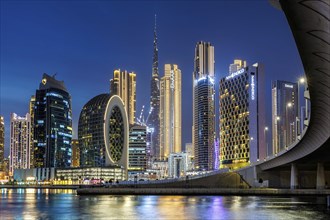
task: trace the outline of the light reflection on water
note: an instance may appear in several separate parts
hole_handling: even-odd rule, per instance
[[[276,219],[326,219],[330,217],[330,212],[326,205],[326,197],[280,197],[238,196],[77,196],[74,190],[60,189],[1,189],[0,198],[0,219],[79,219],[168,219]]]

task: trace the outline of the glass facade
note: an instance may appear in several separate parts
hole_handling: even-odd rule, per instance
[[[112,166],[110,167],[94,167],[78,168],[56,169],[56,179],[65,180],[70,180],[74,181],[81,182],[86,179],[92,180],[93,179],[102,179],[106,181],[113,180],[125,180],[125,170],[118,166]]]
[[[5,132],[4,117],[0,116],[0,171],[4,171],[4,150]]]
[[[214,48],[210,43],[200,42],[196,44],[195,55],[195,62],[193,80],[193,142],[195,166],[196,170],[213,170],[215,161],[214,155],[215,126],[215,103],[214,72]]]
[[[147,133],[146,126],[134,125],[135,126],[131,126],[130,130],[129,139],[129,165],[128,170],[131,171],[145,171],[147,168],[147,151],[146,153],[147,141],[146,143]]]
[[[74,167],[80,167],[80,156],[79,141],[75,139],[73,139],[72,142],[72,162],[71,166]]]
[[[91,99],[83,108],[80,115],[78,126],[78,136],[80,156],[80,167],[101,167],[105,166],[106,156],[105,150],[104,135],[103,125],[106,108],[108,102],[110,98],[110,94],[101,94]]]
[[[265,112],[264,91],[263,86],[264,78],[263,67],[259,64],[254,64],[254,65],[244,68],[232,73],[228,76],[221,79],[219,89],[219,107],[220,151],[220,168],[230,168],[235,169],[247,166],[252,162],[256,162],[266,157],[266,149],[264,136],[265,122]]]
[[[71,99],[70,95],[66,89],[63,81],[58,81],[54,77],[44,74],[38,90],[36,92],[34,110],[34,167],[49,167],[62,168],[71,166],[71,156],[72,122]]]
[[[272,84],[272,128],[273,154],[276,154],[280,151],[289,146],[296,140],[297,134],[297,128],[298,106],[298,85],[299,84],[285,81],[273,81]]]
[[[160,129],[160,120],[159,116],[160,100],[160,85],[159,81],[158,62],[158,50],[157,43],[156,20],[156,16],[155,19],[154,37],[153,46],[153,57],[152,74],[150,96],[150,109],[151,111],[147,125],[152,130],[151,139],[151,149],[150,153],[152,158],[159,159],[160,157],[160,141],[159,137]]]
[[[110,120],[108,125],[109,127],[109,133],[110,157],[112,158],[113,162],[117,163],[122,157],[123,156],[124,142],[124,137],[125,139],[124,132],[124,126],[123,117],[121,112],[118,106],[114,106],[112,110],[111,111]]]
[[[29,111],[31,119],[31,132],[30,155],[30,165],[32,169],[34,166],[34,111],[35,101],[35,97],[33,94],[30,99],[29,107]]]
[[[250,156],[250,138],[249,127],[250,123],[249,100],[250,95],[249,92],[250,85],[248,72],[245,72],[235,78],[227,81],[225,77],[220,80],[220,97],[219,101],[220,113],[220,127],[221,165],[225,167],[231,164],[237,164],[237,166],[245,166],[249,164]]]

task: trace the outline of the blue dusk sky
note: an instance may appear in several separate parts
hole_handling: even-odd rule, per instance
[[[191,141],[192,111],[192,76],[195,44],[199,41],[211,42],[215,48],[216,92],[216,102],[218,107],[218,80],[228,74],[228,66],[237,58],[246,59],[249,65],[258,62],[264,63],[266,79],[265,86],[267,116],[267,125],[271,128],[271,80],[278,80],[296,81],[304,72],[293,37],[283,12],[271,6],[267,0],[215,1],[79,1],[11,1],[1,0],[1,40],[0,99],[0,115],[5,116],[5,155],[9,155],[9,143],[10,113],[14,112],[22,116],[27,113],[30,98],[38,87],[43,73],[56,74],[57,80],[63,80],[72,97],[74,137],[77,137],[77,131],[79,115],[83,105],[96,95],[109,92],[109,81],[113,74],[113,70],[118,68],[136,72],[137,76],[137,117],[143,105],[146,105],[146,113],[149,109],[150,85],[152,68],[154,16],[157,13],[157,22],[160,76],[164,75],[164,64],[169,63],[178,65],[182,72],[182,146]],[[217,128],[219,111],[217,106],[216,111]],[[271,137],[268,133],[269,143]]]

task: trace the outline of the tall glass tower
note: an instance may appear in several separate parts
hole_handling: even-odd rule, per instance
[[[221,168],[239,169],[266,158],[267,146],[265,139],[266,128],[265,126],[264,73],[264,67],[261,63],[256,63],[251,66],[242,65],[236,72],[232,72],[227,76],[220,79],[219,86],[219,118],[220,154]]]
[[[4,117],[2,116],[0,116],[0,171],[4,171],[3,164],[4,166],[4,150],[5,132]]]
[[[298,117],[298,84],[290,82],[277,80],[272,82],[272,138],[273,154],[277,154],[286,147],[290,146],[296,139],[297,133],[297,122],[296,118]]]
[[[194,69],[193,76],[193,144],[195,156],[195,168],[199,170],[213,170],[215,160],[214,156],[215,126],[215,98],[214,75],[214,48],[210,43],[202,42],[198,42],[195,49]]]
[[[158,50],[157,43],[156,22],[156,14],[155,17],[155,21],[154,36],[153,49],[154,47],[153,54],[152,76],[151,83],[150,108],[151,110],[150,117],[149,115],[148,127],[153,131],[151,137],[151,156],[157,159],[160,158],[160,143],[159,139],[160,121],[159,117],[160,95],[159,83],[158,62]]]
[[[107,104],[111,96],[108,94],[100,94],[89,101],[85,104],[80,114],[78,126],[78,135],[80,155],[80,167],[104,167],[106,164],[106,151],[105,146],[103,125]]]
[[[66,88],[63,81],[59,81],[55,79],[55,76],[50,76],[44,73],[39,88],[36,92],[34,110],[34,166],[37,168],[44,167],[65,168],[71,166],[71,160],[72,120],[71,97]]]

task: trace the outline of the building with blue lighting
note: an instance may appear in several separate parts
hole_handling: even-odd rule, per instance
[[[44,73],[39,87],[36,91],[34,109],[34,167],[39,168],[47,167],[48,168],[65,168],[71,166],[71,157],[72,153],[71,149],[72,131],[72,120],[71,97],[65,86],[63,81],[59,81],[55,79],[55,76],[50,76]]]
[[[193,76],[193,119],[192,138],[194,153],[195,169],[200,170],[213,170],[215,161],[214,155],[215,127],[215,94],[214,79],[215,75],[214,70],[214,48],[210,43],[202,42],[198,42],[195,49],[194,69]]]

